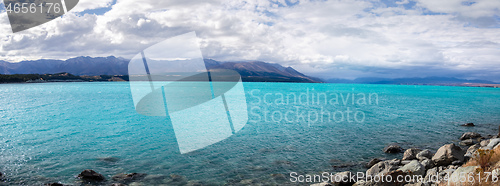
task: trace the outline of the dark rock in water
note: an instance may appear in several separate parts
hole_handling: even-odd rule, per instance
[[[384,152],[387,153],[399,153],[403,152],[403,149],[397,144],[392,144],[384,148]]]
[[[63,184],[57,183],[47,183],[49,184],[45,184],[45,186],[65,186]]]
[[[465,123],[467,124],[463,124],[460,126],[472,127],[476,126],[472,123]]]
[[[185,177],[180,175],[173,174],[171,175],[170,176],[172,180],[172,181],[177,182],[184,181],[185,179]]]
[[[101,157],[96,159],[104,162],[114,163],[119,161],[120,159],[116,157]]]
[[[421,152],[422,150],[415,148],[409,148],[411,149],[407,149],[404,153],[402,160],[413,160],[417,158],[417,154]]]
[[[106,180],[104,176],[90,169],[87,169],[83,171],[78,175],[78,179],[79,178],[85,181],[95,182],[104,181]]]
[[[121,182],[125,183],[135,181],[142,179],[147,176],[147,174],[139,173],[133,173],[127,174],[122,173],[112,176],[112,179],[115,181]]]
[[[464,133],[459,139],[461,140],[472,139],[480,138],[482,136],[478,133],[474,132],[468,132]]]
[[[277,173],[279,174],[271,174],[271,177],[273,177],[273,179],[278,180],[287,180],[285,175],[281,174]]]
[[[366,167],[369,168],[370,168],[374,165],[382,161],[382,160],[378,158],[375,158],[371,160],[367,163]]]
[[[434,162],[436,166],[445,166],[449,165],[453,162],[457,161],[458,160],[462,162],[464,161],[464,156],[465,152],[458,146],[452,143],[453,144],[448,144],[443,146],[439,148],[435,155],[432,157],[432,161]]]

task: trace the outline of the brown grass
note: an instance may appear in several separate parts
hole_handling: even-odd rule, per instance
[[[462,185],[463,186],[496,186],[500,185],[500,178],[497,180],[492,180],[491,175],[484,172],[490,172],[500,167],[500,148],[496,148],[492,150],[487,150],[479,149],[476,153],[473,158],[463,165],[463,167],[472,166],[478,166],[480,167],[477,171],[474,176],[474,182],[470,183],[465,183],[457,184],[451,183],[450,186]],[[439,185],[447,185],[446,183]],[[486,178],[489,176],[488,180]]]

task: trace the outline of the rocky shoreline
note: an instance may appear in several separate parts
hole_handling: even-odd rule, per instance
[[[422,186],[445,185],[451,186],[480,185],[500,185],[500,181],[496,180],[500,175],[500,158],[494,159],[495,155],[500,157],[500,133],[494,137],[490,135],[483,137],[481,134],[473,132],[465,132],[460,136],[458,145],[454,143],[450,143],[442,146],[434,153],[427,149],[410,148],[405,150],[397,144],[390,144],[382,150],[386,153],[393,154],[403,153],[402,159],[393,159],[389,160],[376,158],[372,159],[367,165],[368,170],[362,175],[365,177],[357,177],[361,174],[354,173],[349,171],[341,172],[331,176],[330,182],[326,182],[313,184],[310,186],[342,186],[346,185],[351,186]],[[474,123],[468,123],[460,126],[469,127],[474,127]],[[400,181],[396,178],[402,178]]]

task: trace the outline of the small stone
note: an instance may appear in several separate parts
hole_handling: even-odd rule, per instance
[[[83,171],[78,175],[78,179],[79,178],[85,181],[96,182],[102,181],[106,180],[104,176],[90,169],[87,169]]]
[[[399,153],[403,152],[403,150],[399,145],[395,144],[390,144],[392,145],[387,145],[389,146],[385,147],[383,151],[386,153]]]
[[[459,139],[461,140],[472,139],[479,138],[482,136],[478,133],[474,132],[468,132],[464,133]]]
[[[465,123],[467,124],[463,124],[460,126],[472,127],[476,126],[472,123]]]

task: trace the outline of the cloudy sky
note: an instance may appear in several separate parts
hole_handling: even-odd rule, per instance
[[[13,34],[4,8],[0,9],[0,59],[12,62],[44,58],[57,59],[65,59],[78,56],[118,56],[130,59],[141,50],[170,37],[194,31],[201,40],[201,50],[204,57],[224,61],[258,60],[277,63],[287,66],[291,66],[304,73],[324,78],[391,77],[410,77],[443,76],[500,81],[500,0],[402,0],[398,1],[380,0],[252,0],[243,1],[227,0],[142,0],[80,0],[79,4],[67,14],[41,26]]]

